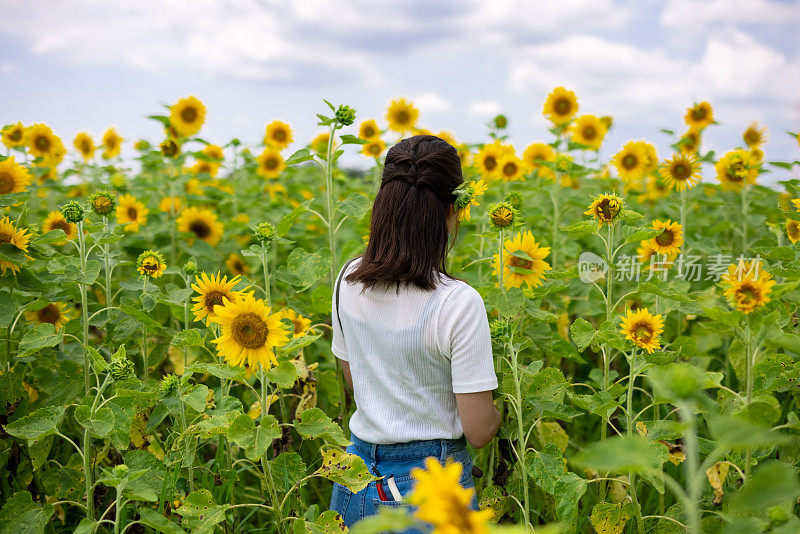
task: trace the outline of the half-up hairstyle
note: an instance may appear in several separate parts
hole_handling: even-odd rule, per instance
[[[452,192],[463,183],[460,159],[456,149],[444,140],[432,135],[417,135],[402,140],[388,150],[385,159],[381,185],[373,203],[369,241],[358,265],[345,279],[349,282],[362,282],[365,289],[376,285],[383,286],[395,285],[399,293],[400,283],[412,283],[425,290],[434,290],[442,275],[452,278],[446,270],[449,237],[447,217],[457,197]],[[459,228],[456,221],[455,235]]]

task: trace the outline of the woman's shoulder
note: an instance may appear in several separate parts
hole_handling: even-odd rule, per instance
[[[458,300],[467,302],[472,301],[478,301],[483,302],[481,295],[475,288],[465,281],[460,279],[442,276],[441,283],[437,284],[436,291],[439,292],[442,299],[453,300]]]

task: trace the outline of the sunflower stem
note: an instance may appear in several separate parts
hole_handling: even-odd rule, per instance
[[[268,246],[265,246],[261,256],[262,265],[263,269],[264,281],[265,299],[268,307],[272,307],[271,299],[270,284],[270,280],[268,266]]]
[[[176,226],[174,204],[174,181],[177,177],[172,177],[169,181],[169,211],[170,223],[169,221],[170,229],[170,264],[175,265],[177,260],[176,245]]]
[[[627,398],[627,410],[626,414],[627,420],[627,435],[632,437],[633,431],[633,398],[634,386],[638,371],[636,364],[636,347],[634,346],[631,353],[629,370],[630,372],[628,383]],[[632,471],[628,473],[629,483],[629,489],[636,519],[637,529],[639,534],[644,534],[644,527],[640,503],[639,503],[636,491],[636,474]]]
[[[143,327],[143,344],[142,349],[143,371],[142,381],[146,380],[148,375],[147,342],[147,327],[146,323]],[[147,293],[148,277],[144,276],[143,289],[142,293],[143,295]]]
[[[753,379],[753,375],[752,346],[750,317],[748,313],[745,317],[744,347],[746,370],[746,403],[749,407],[752,399]],[[746,453],[744,471],[744,482],[749,481],[752,459],[752,448],[747,446]]]
[[[696,421],[690,406],[684,401],[679,406],[679,411],[683,420],[686,424],[686,429],[684,439],[686,457],[685,468],[686,472],[685,476],[688,487],[688,498],[685,503],[687,508],[686,512],[688,517],[688,532],[691,534],[700,534],[700,512],[698,508],[698,503],[700,500],[700,487],[698,483],[699,478],[698,467],[697,438]]]
[[[112,301],[113,297],[111,289],[110,252],[110,247],[109,243],[103,243],[104,264],[105,286],[106,293],[107,321],[106,329],[108,333],[108,329],[111,323],[111,309],[113,305]],[[109,222],[108,217],[104,215],[103,217],[104,223],[105,233],[109,233]],[[108,336],[109,340],[110,342],[110,336]]]
[[[283,518],[281,502],[278,498],[269,460],[267,456],[267,451],[265,451],[261,459],[262,468],[264,472],[266,485],[270,494],[270,498],[276,518],[276,525],[278,534],[283,534]],[[261,393],[261,420],[266,416],[267,397],[266,374],[263,365],[260,365],[260,371]]]
[[[741,251],[742,255],[746,254],[748,250],[748,226],[747,222],[748,200],[748,185],[745,180],[742,185],[741,198],[741,223],[742,245],[742,249]]]
[[[525,465],[526,441],[526,437],[521,410],[518,407],[517,420],[517,453],[523,485],[523,524],[526,531],[529,529],[529,511],[530,507],[528,485],[528,474]],[[518,353],[513,344],[513,327],[509,332],[509,340],[506,348],[511,352],[511,367],[515,388],[516,407],[522,406],[523,399],[521,388],[521,382],[518,370]]]
[[[553,211],[552,240],[551,248],[552,267],[557,269],[558,261],[558,242],[560,222],[560,192],[561,172],[555,172],[555,176],[552,194]]]
[[[498,281],[499,287],[501,292],[505,293],[504,280],[504,267],[505,269],[504,260],[504,242],[503,229],[501,228],[498,235],[498,243],[499,259],[497,268],[498,274]]]

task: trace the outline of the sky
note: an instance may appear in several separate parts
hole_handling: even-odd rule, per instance
[[[742,144],[741,133],[753,119],[769,126],[766,160],[800,160],[799,144],[786,133],[800,131],[800,1],[766,0],[561,0],[554,2],[515,0],[339,0],[0,0],[0,124],[46,122],[69,146],[77,131],[87,131],[97,139],[109,125],[116,126],[128,142],[125,154],[136,139],[162,140],[161,126],[146,116],[165,112],[162,106],[194,93],[209,109],[202,136],[219,145],[235,137],[253,146],[262,140],[266,124],[276,118],[292,124],[295,142],[287,153],[306,144],[318,131],[315,114],[327,112],[323,99],[356,107],[359,120],[374,118],[385,127],[385,107],[394,96],[409,96],[421,110],[420,127],[453,131],[461,142],[486,141],[487,121],[498,112],[508,116],[510,139],[520,151],[532,141],[551,140],[541,108],[548,92],[559,85],[576,92],[581,113],[614,116],[615,123],[603,146],[606,160],[629,139],[647,139],[657,144],[661,158],[669,157],[669,139],[660,129],[684,130],[683,115],[692,102],[708,100],[720,125],[709,126],[703,144],[720,152]],[[370,164],[354,149],[341,160],[350,166]],[[771,175],[771,180],[787,178],[784,171]]]

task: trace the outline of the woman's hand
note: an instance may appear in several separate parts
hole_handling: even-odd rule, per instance
[[[455,394],[463,431],[468,442],[475,448],[480,448],[491,442],[500,427],[501,421],[501,416],[493,401],[492,390],[480,392]]]

